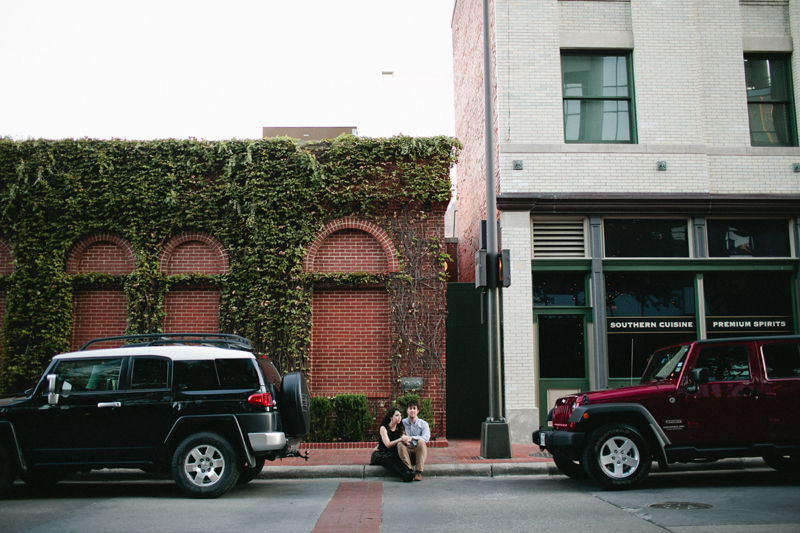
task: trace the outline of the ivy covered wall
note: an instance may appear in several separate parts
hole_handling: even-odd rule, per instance
[[[432,288],[444,297],[442,276],[443,248],[422,221],[441,211],[450,199],[449,171],[461,149],[457,140],[448,137],[371,139],[343,136],[332,141],[299,147],[292,139],[210,141],[186,140],[126,141],[122,140],[0,140],[0,237],[10,245],[14,263],[11,275],[0,275],[0,292],[5,293],[0,390],[20,390],[33,384],[53,355],[69,349],[73,315],[73,294],[85,287],[124,288],[128,303],[127,334],[163,331],[165,294],[175,287],[210,283],[221,290],[220,331],[240,334],[253,340],[257,352],[269,355],[282,371],[307,370],[311,319],[311,297],[315,284],[378,284],[386,287],[393,304],[410,306],[411,311],[393,321],[392,337],[400,347],[386,361],[396,366],[394,376],[403,374],[403,342],[425,330],[430,338],[421,344],[417,338],[408,365],[443,356],[426,352],[443,349],[443,331],[413,325],[430,323],[430,315],[444,315],[444,306],[422,306],[414,296],[412,266],[442,282]],[[306,248],[328,221],[343,216],[356,216],[380,224],[395,241],[402,272],[388,276],[308,274],[301,267]],[[163,275],[157,262],[163,246],[171,237],[185,231],[203,231],[220,240],[228,255],[230,270],[220,275]],[[65,263],[70,250],[82,239],[97,232],[113,232],[133,245],[136,259],[135,270],[130,275],[66,274]]]

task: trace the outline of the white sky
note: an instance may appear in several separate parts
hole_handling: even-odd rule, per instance
[[[454,135],[451,28],[452,0],[0,0],[0,138],[108,138],[141,139],[197,137],[203,139],[260,138],[262,126],[357,126],[359,135],[377,137],[401,134],[417,136]],[[381,74],[393,70],[394,77]]]

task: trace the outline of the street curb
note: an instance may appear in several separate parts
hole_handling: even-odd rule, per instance
[[[423,474],[427,477],[493,477],[516,476],[562,476],[551,460],[526,463],[481,463],[435,464],[427,465]],[[397,479],[382,466],[360,465],[276,466],[265,466],[256,479],[269,480],[341,479]],[[707,463],[672,464],[666,471],[654,463],[652,472],[657,473],[732,470],[769,469],[761,458],[733,458]],[[73,474],[64,479],[70,481],[126,481],[171,480],[170,474],[150,474],[137,469],[102,469],[84,473]]]

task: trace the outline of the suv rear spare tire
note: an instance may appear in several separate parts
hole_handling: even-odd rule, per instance
[[[172,461],[172,472],[174,480],[181,490],[189,496],[197,498],[216,498],[230,490],[238,481],[240,470],[235,450],[225,438],[218,434],[209,432],[204,432],[190,435],[176,448]]]
[[[637,429],[630,425],[619,423],[611,423],[600,427],[589,434],[586,447],[584,449],[582,462],[591,479],[606,489],[618,489],[629,488],[642,482],[648,474],[652,465],[652,459],[648,445]]]
[[[287,436],[302,437],[310,431],[311,420],[310,411],[310,397],[308,385],[304,375],[298,371],[284,375],[280,393],[279,407],[283,429]]]

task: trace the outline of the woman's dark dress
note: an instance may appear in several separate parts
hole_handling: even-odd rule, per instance
[[[370,464],[383,466],[393,473],[404,479],[414,473],[403,462],[400,457],[396,447],[387,448],[384,444],[381,438],[378,443],[378,448],[373,453],[371,457]],[[403,426],[399,423],[394,431],[391,431],[388,426],[382,426],[386,428],[389,441],[393,441],[399,439],[403,434]]]

